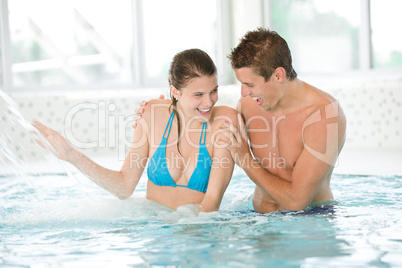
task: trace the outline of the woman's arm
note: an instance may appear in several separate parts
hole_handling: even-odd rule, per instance
[[[223,148],[215,148],[214,151],[212,160],[213,160],[211,168],[210,177],[207,191],[204,198],[200,204],[198,208],[200,212],[207,212],[216,211],[219,209],[223,196],[230,181],[233,171],[234,166],[234,162],[232,158],[230,153],[227,149]]]
[[[59,158],[70,163],[87,176],[98,185],[121,199],[128,198],[133,192],[141,176],[145,165],[136,165],[131,162],[140,161],[139,159],[145,159],[145,163],[148,156],[148,144],[146,132],[147,127],[144,127],[145,123],[145,119],[140,120],[135,132],[132,146],[120,171],[116,171],[105,168],[99,165],[82,153],[71,146],[64,137],[57,132],[37,121],[32,125],[43,135],[47,142],[46,143],[36,140],[36,142],[44,148],[52,153]]]
[[[221,124],[225,121],[233,121],[236,125],[237,121],[236,119],[237,113],[235,110],[228,107],[219,107],[222,111],[216,117],[214,121],[216,122],[211,138],[211,142],[214,146],[210,176],[208,187],[207,191],[203,200],[199,206],[199,212],[209,212],[218,210],[225,192],[233,174],[234,164],[230,151],[218,144],[217,139]]]

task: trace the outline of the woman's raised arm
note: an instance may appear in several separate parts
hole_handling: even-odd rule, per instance
[[[129,160],[133,159],[133,155],[146,161],[148,152],[148,141],[143,142],[144,136],[146,139],[146,128],[143,127],[145,120],[143,119],[139,121],[139,123],[134,134],[133,144],[122,168],[120,171],[116,171],[105,168],[99,165],[82,153],[71,146],[64,137],[54,130],[44,125],[37,121],[35,121],[33,125],[43,136],[47,142],[42,142],[38,139],[35,141],[41,146],[52,153],[57,157],[62,160],[69,162],[98,185],[121,199],[128,198],[134,191],[143,171],[143,166],[131,165]],[[141,141],[141,147],[138,142]]]

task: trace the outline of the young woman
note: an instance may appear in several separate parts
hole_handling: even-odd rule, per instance
[[[60,134],[36,121],[34,125],[47,140],[53,149],[37,140],[40,145],[52,152],[61,159],[69,162],[85,174],[97,184],[121,199],[129,198],[134,191],[146,167],[148,179],[146,198],[173,209],[177,209],[181,205],[195,204],[199,211],[208,212],[218,210],[224,193],[228,185],[232,175],[234,163],[229,151],[218,144],[216,138],[224,121],[237,122],[237,112],[233,109],[225,106],[213,107],[218,99],[217,69],[211,58],[204,52],[198,49],[191,49],[180,52],[174,57],[169,70],[169,80],[171,96],[171,100],[152,100],[147,105],[141,119],[137,123],[131,148],[120,171],[113,171],[98,165],[70,145]]]

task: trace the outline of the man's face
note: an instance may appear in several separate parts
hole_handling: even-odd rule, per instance
[[[269,80],[265,81],[264,77],[256,74],[252,68],[248,67],[244,67],[242,68],[234,70],[237,78],[241,83],[241,94],[244,98],[248,96],[254,99],[261,108],[266,111],[269,111],[277,106],[282,96],[281,91],[279,90],[275,75],[273,74]]]

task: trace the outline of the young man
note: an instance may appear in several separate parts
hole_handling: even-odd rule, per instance
[[[226,136],[222,138],[235,161],[247,174],[256,185],[253,197],[253,205],[256,212],[266,213],[277,210],[299,210],[304,209],[312,203],[322,202],[333,199],[330,182],[334,166],[345,141],[346,119],[344,113],[336,100],[328,94],[298,79],[297,74],[292,66],[291,53],[285,40],[275,32],[261,27],[256,30],[248,32],[229,56],[237,78],[241,83],[241,98],[238,104],[239,120],[239,128],[234,127],[229,121],[226,125]]]

